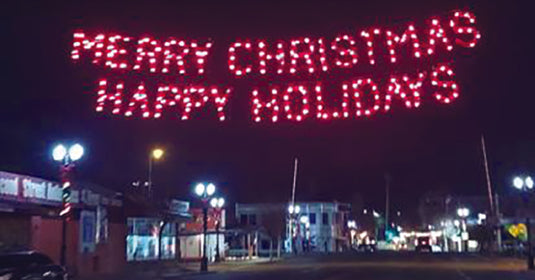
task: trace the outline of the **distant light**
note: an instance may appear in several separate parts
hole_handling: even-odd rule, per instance
[[[216,198],[212,198],[210,201],[210,205],[214,208],[216,208],[218,204],[218,199]]]
[[[470,212],[468,208],[461,208],[457,209],[457,212],[458,216],[463,218],[468,217]]]
[[[525,183],[528,189],[532,189],[534,186],[534,182],[532,178],[528,176],[525,180]]]
[[[300,213],[300,207],[301,206],[297,205],[295,207],[295,213],[298,214]]]
[[[216,189],[215,185],[212,183],[210,183],[206,188],[206,192],[208,196],[210,196],[214,194]]]
[[[380,214],[374,210],[373,211],[373,215],[375,218],[379,218],[380,216]]]
[[[367,209],[364,209],[363,212],[363,214],[367,214]]]
[[[291,205],[289,205],[288,210],[289,213],[292,214],[294,213],[294,207],[291,203]]]
[[[67,153],[67,151],[65,147],[63,145],[59,144],[53,150],[52,155],[54,160],[56,161],[60,161],[64,159]]]
[[[300,218],[300,222],[304,224],[308,224],[309,223],[309,219],[308,216],[301,216]]]
[[[79,144],[75,144],[69,148],[69,156],[72,161],[76,161],[80,159],[83,155],[84,154],[84,150],[83,146]]]
[[[223,207],[225,203],[225,199],[223,198],[219,198],[218,201],[217,206],[218,208],[222,208]]]
[[[198,196],[202,196],[205,192],[205,188],[204,184],[200,183],[198,184],[197,184],[195,188],[195,192]]]
[[[522,179],[520,177],[516,177],[515,179],[514,177],[513,183],[514,187],[518,189],[522,189],[524,183]]]
[[[454,220],[454,222],[453,222],[456,227],[459,227],[460,225],[460,221],[458,220]]]
[[[158,148],[152,151],[152,154],[153,158],[158,159],[159,159],[163,156],[164,152],[162,149]]]

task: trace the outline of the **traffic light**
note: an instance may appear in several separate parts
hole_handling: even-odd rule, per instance
[[[62,187],[62,199],[63,207],[60,213],[60,216],[63,216],[68,215],[71,211],[71,185],[70,181],[64,181]]]

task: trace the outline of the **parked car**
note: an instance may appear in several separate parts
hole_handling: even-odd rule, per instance
[[[431,244],[430,239],[429,237],[418,237],[416,241],[416,245],[415,250],[418,252],[433,252]]]
[[[22,252],[6,253],[0,254],[0,280],[67,280],[68,276],[66,270],[61,266],[54,264],[50,258],[44,254],[32,251]]]

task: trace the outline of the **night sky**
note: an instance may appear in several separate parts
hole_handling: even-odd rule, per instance
[[[481,133],[486,136],[492,182],[496,192],[509,195],[512,177],[518,174],[535,174],[535,131],[533,123],[533,44],[529,8],[514,0],[490,4],[486,1],[379,1],[328,1],[248,1],[244,2],[214,1],[129,2],[125,4],[92,1],[84,2],[19,1],[2,9],[5,29],[2,33],[2,91],[0,97],[0,170],[57,179],[57,166],[51,159],[51,148],[59,141],[80,141],[86,148],[86,155],[77,167],[78,178],[118,190],[129,188],[134,180],[146,180],[149,150],[156,145],[167,150],[164,159],[154,165],[154,185],[159,193],[191,200],[192,186],[198,181],[214,182],[231,202],[285,202],[290,198],[294,156],[300,159],[297,192],[297,200],[336,200],[350,202],[360,195],[367,206],[382,208],[384,197],[384,173],[390,173],[393,208],[415,214],[419,197],[428,191],[445,190],[453,194],[487,195],[480,143]],[[303,36],[331,38],[339,33],[374,26],[395,26],[411,20],[422,22],[434,15],[445,15],[456,8],[465,8],[475,13],[482,38],[475,48],[454,55],[454,66],[462,96],[449,106],[438,104],[427,96],[421,108],[411,111],[398,104],[390,112],[366,119],[324,122],[313,120],[298,124],[288,122],[255,124],[250,115],[250,90],[253,85],[268,81],[259,77],[231,78],[226,63],[227,48],[233,40],[240,38],[288,39]],[[105,72],[89,63],[74,63],[70,58],[72,34],[78,28],[92,34],[99,32],[117,32],[132,36],[151,34],[162,40],[170,36],[200,39],[210,37],[214,43],[206,75],[197,81],[234,86],[228,121],[220,123],[212,112],[185,123],[172,116],[161,120],[128,119],[95,112],[96,82]],[[359,75],[346,72],[338,75],[317,78],[336,87],[340,81]],[[363,73],[379,78],[385,75],[380,68],[368,71],[363,65]],[[270,82],[281,84],[299,80],[279,78]]]

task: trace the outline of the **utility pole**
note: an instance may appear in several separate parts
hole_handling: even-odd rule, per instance
[[[292,210],[295,206],[295,200],[296,182],[297,178],[298,162],[298,158],[296,157],[294,161],[294,167],[293,180],[292,189],[291,200],[291,204]],[[293,217],[294,213],[289,213],[289,236],[290,250],[293,251],[294,244],[293,239],[293,226],[294,222]]]
[[[384,228],[385,236],[385,240],[387,239],[386,236],[386,234],[389,228],[389,202],[390,198],[389,197],[390,185],[390,181],[391,179],[389,174],[387,172],[385,175],[385,190],[386,194],[385,211],[385,230]]]
[[[489,199],[490,213],[492,217],[491,221],[494,222],[491,224],[495,227],[496,243],[498,252],[502,251],[501,250],[501,223],[500,219],[499,206],[494,204],[493,194],[490,176],[485,140],[484,135],[481,135],[481,144],[484,162],[485,171],[487,186],[488,197]],[[499,202],[496,196],[496,204]]]

